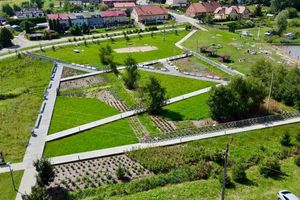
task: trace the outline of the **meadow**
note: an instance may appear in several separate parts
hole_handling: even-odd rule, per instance
[[[0,199],[3,200],[11,200],[15,199],[17,193],[14,191],[13,184],[11,178],[10,172],[6,172],[8,173],[1,173],[0,176]],[[13,173],[13,177],[15,182],[16,188],[18,188],[20,184],[23,173],[23,171],[14,171]]]
[[[184,30],[185,31],[178,31],[177,36],[173,31],[169,32],[166,32],[166,36],[164,40],[162,33],[155,33],[153,37],[149,35],[145,35],[141,38],[137,37],[130,37],[130,41],[127,41],[123,38],[116,39],[112,42],[111,40],[102,41],[98,44],[88,43],[86,47],[84,44],[80,44],[80,46],[72,45],[65,46],[58,49],[54,51],[51,49],[46,49],[45,52],[37,52],[46,56],[51,57],[65,61],[69,63],[88,64],[92,66],[99,67],[104,67],[100,62],[99,55],[99,50],[101,46],[110,45],[114,49],[122,48],[126,47],[149,46],[154,46],[158,48],[157,50],[149,51],[145,52],[123,53],[119,53],[113,52],[114,60],[118,65],[123,65],[124,61],[126,57],[131,56],[136,59],[137,62],[142,62],[154,60],[164,58],[183,53],[182,50],[178,49],[175,45],[175,43],[185,36],[189,32]],[[74,49],[80,50],[80,53],[74,53]]]
[[[14,162],[22,160],[28,141],[31,135],[31,130],[33,127],[39,111],[42,101],[44,90],[50,79],[50,72],[53,64],[46,62],[32,59],[24,57],[20,59],[14,57],[0,61],[0,83],[1,87],[0,92],[1,97],[0,102],[0,149],[4,154],[7,161]]]

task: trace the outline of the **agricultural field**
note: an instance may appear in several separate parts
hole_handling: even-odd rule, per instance
[[[282,62],[281,58],[276,54],[276,52],[269,47],[268,44],[264,44],[258,43],[250,37],[242,37],[238,34],[216,29],[209,28],[209,32],[198,32],[193,35],[187,40],[182,45],[194,51],[197,51],[197,46],[206,46],[216,48],[217,52],[216,53],[217,55],[224,54],[230,55],[231,63],[225,63],[226,65],[243,73],[249,74],[251,66],[257,61],[262,58],[266,58],[275,62]],[[212,59],[219,62],[217,58],[212,57]]]
[[[294,162],[294,156],[299,154],[299,143],[295,137],[300,132],[300,124],[294,124],[241,133],[235,135],[225,136],[197,141],[175,146],[145,149],[129,152],[126,155],[132,160],[139,163],[146,169],[153,173],[154,175],[137,180],[114,184],[110,184],[93,189],[70,192],[68,195],[74,199],[92,199],[96,198],[113,199],[196,199],[200,196],[209,199],[219,199],[221,192],[221,185],[218,179],[219,175],[222,171],[223,162],[222,155],[227,143],[230,142],[229,165],[228,174],[232,178],[232,171],[235,164],[240,162],[246,164],[247,181],[243,183],[233,182],[234,187],[226,189],[226,198],[233,199],[272,199],[276,198],[276,193],[281,189],[288,189],[299,196],[300,194],[298,188],[300,181],[299,167]],[[267,178],[260,174],[259,167],[264,159],[271,156],[278,157],[280,161],[282,174],[272,178]],[[280,139],[287,131],[291,137],[292,146],[285,147],[280,144]],[[286,151],[290,152],[287,155],[282,153]]]
[[[35,121],[39,112],[43,97],[44,90],[50,79],[50,72],[52,67],[52,63],[32,59],[24,57],[20,59],[14,57],[0,61],[0,83],[1,87],[0,92],[1,97],[0,102],[0,148],[4,155],[7,161],[13,162],[20,161],[23,157],[28,141],[31,135],[31,130],[34,126]]]
[[[15,199],[17,193],[14,191],[13,184],[11,178],[10,172],[6,172],[8,173],[4,173],[0,174],[0,199],[5,200],[10,200]],[[14,171],[13,173],[13,177],[15,182],[16,188],[18,188],[20,184],[23,173],[23,171]]]
[[[48,49],[43,52],[37,52],[46,56],[56,58],[65,61],[69,63],[88,64],[92,66],[99,67],[104,67],[100,62],[99,55],[99,50],[101,46],[111,45],[112,50],[127,47],[147,47],[152,46],[157,48],[157,50],[148,51],[144,52],[124,53],[116,53],[114,50],[113,54],[115,61],[118,65],[122,65],[126,57],[131,56],[136,59],[137,62],[142,62],[154,60],[164,58],[183,53],[182,50],[179,49],[174,45],[189,32],[184,30],[185,31],[178,31],[177,36],[173,31],[169,32],[166,32],[165,40],[162,33],[155,33],[152,39],[150,35],[145,35],[141,38],[133,37],[128,41],[123,38],[115,39],[112,43],[110,40],[102,41],[98,44],[90,43],[85,46],[84,44],[80,44],[80,46],[73,45],[62,47],[54,51],[52,49]],[[80,50],[80,53],[74,53],[74,49]]]

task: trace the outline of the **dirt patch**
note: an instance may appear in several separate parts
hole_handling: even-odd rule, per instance
[[[105,184],[121,182],[120,177],[118,177],[116,171],[120,167],[126,170],[122,179],[130,180],[147,176],[153,174],[142,166],[125,155],[119,155],[115,156],[108,157],[89,160],[81,161],[58,165],[54,166],[55,178],[50,184],[49,188],[50,192],[54,195],[59,193],[62,191],[70,191],[94,187],[98,187]]]
[[[122,48],[114,49],[115,52],[120,53],[127,53],[140,52],[144,52],[151,51],[159,49],[158,48],[154,46],[141,46],[139,47],[132,47]]]
[[[97,76],[92,76],[84,78],[74,80],[63,82],[62,82],[60,86],[60,90],[64,90],[78,88],[89,87],[96,84],[101,84],[106,82],[105,78],[101,75],[95,75]]]
[[[64,78],[68,77],[82,74],[86,73],[86,72],[74,69],[68,68],[69,67],[64,67],[63,70],[62,74],[62,78]]]

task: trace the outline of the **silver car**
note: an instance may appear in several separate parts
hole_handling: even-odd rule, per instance
[[[287,190],[283,190],[279,191],[277,195],[278,199],[279,200],[300,200],[297,196]]]

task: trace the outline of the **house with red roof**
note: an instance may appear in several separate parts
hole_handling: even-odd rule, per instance
[[[134,7],[132,12],[131,15],[131,19],[132,19],[136,22],[146,23],[151,22],[163,22],[168,19],[169,16],[168,13],[167,9],[163,6],[159,5],[141,5]]]
[[[119,10],[127,10],[132,11],[133,9],[136,5],[135,3],[131,2],[127,3],[114,3],[113,5],[114,9]]]
[[[229,20],[244,19],[248,19],[250,16],[250,10],[244,6],[233,6],[229,7],[221,7],[217,8],[214,12],[214,19],[219,20]]]
[[[113,8],[115,2],[116,3],[132,3],[136,4],[136,0],[103,0],[102,3],[106,5],[110,8]]]
[[[101,16],[103,19],[105,25],[112,25],[117,24],[128,23],[130,20],[127,14],[124,10],[109,10],[101,12]]]
[[[190,4],[190,5],[187,9],[185,15],[190,17],[194,17],[205,16],[209,14],[213,14],[216,9],[222,6],[218,1],[207,1],[209,2],[204,2],[194,3]]]
[[[69,18],[70,19],[68,14],[48,14],[47,17],[46,16],[48,23],[50,20],[55,21],[60,23],[58,24],[60,24],[62,28],[66,28],[70,26],[70,22]]]

